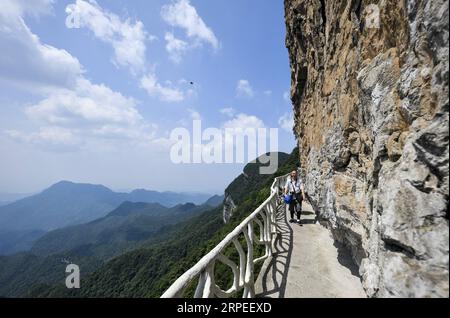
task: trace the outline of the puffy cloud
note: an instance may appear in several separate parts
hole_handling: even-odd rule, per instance
[[[85,27],[92,31],[97,38],[112,45],[115,54],[114,61],[118,65],[130,68],[133,73],[137,73],[145,71],[146,58],[145,57],[146,49],[145,40],[154,38],[147,35],[142,21],[131,22],[130,19],[123,20],[115,14],[102,9],[94,0],[86,1],[82,0],[78,0],[74,3],[66,6],[66,12],[68,16],[66,20],[66,26],[69,28],[78,28]]]
[[[148,35],[141,21],[130,22],[130,19],[122,19],[115,14],[107,11],[102,8],[93,0],[76,0],[76,2],[67,6],[66,11],[68,15],[66,21],[66,26],[70,28],[79,28],[84,27],[92,31],[96,37],[106,43],[112,44],[115,54],[113,62],[120,66],[128,67],[133,75],[138,76],[140,87],[146,90],[151,97],[155,97],[165,102],[180,102],[186,97],[184,92],[176,88],[170,83],[163,84],[159,83],[156,75],[153,71],[149,73],[147,69],[146,52],[146,40],[151,41],[155,39],[153,35]],[[176,38],[173,33],[167,32],[165,35],[166,45],[166,49],[169,53],[170,58],[175,62],[180,62],[182,55],[188,48],[188,43]]]
[[[293,128],[294,124],[294,119],[292,115],[292,113],[287,113],[285,114],[279,118],[278,122],[281,128],[286,131],[290,133],[292,133]]]
[[[85,79],[79,79],[74,90],[63,89],[57,90],[38,103],[27,108],[25,113],[32,119],[43,121],[49,124],[80,125],[84,125],[93,123],[98,124],[111,123],[132,125],[140,121],[142,118],[135,107],[135,101],[120,94],[103,85],[95,85]]]
[[[103,140],[118,141],[123,140],[132,141],[138,143],[149,144],[153,142],[158,127],[153,124],[146,123],[136,108],[136,103],[132,98],[128,98],[119,93],[112,90],[106,86],[93,84],[84,78],[79,80],[74,90],[62,89],[56,90],[39,102],[26,108],[25,113],[33,122],[42,125],[37,132],[28,132],[13,130],[5,131],[6,135],[15,140],[35,145],[51,151],[72,151],[84,146]]]
[[[238,97],[246,97],[250,98],[254,96],[254,92],[248,80],[240,79],[237,84],[236,91]]]
[[[140,114],[135,100],[125,96],[102,84],[95,84],[86,79],[83,74],[83,68],[77,59],[65,51],[45,44],[29,29],[24,20],[24,15],[39,15],[51,12],[52,1],[40,0],[27,1],[23,0],[3,0],[0,15],[0,42],[2,49],[2,56],[0,60],[0,81],[14,84],[23,89],[35,88],[39,89],[38,99],[25,108],[25,113],[29,119],[28,127],[10,129],[2,132],[8,137],[19,142],[27,143],[49,151],[73,151],[81,149],[99,150],[104,149],[114,149],[122,145],[135,144],[160,147],[168,144],[165,138],[156,138],[157,126],[146,121]],[[145,50],[142,36],[146,34],[139,22],[133,24],[128,21],[122,21],[116,16],[102,10],[94,1],[88,2],[80,0],[74,4],[83,18],[80,21],[93,30],[98,37],[113,44],[116,54],[116,62],[131,69],[145,64],[144,56]],[[154,76],[147,76],[143,82],[150,92],[156,92],[160,98],[173,101],[183,99],[183,93],[171,88],[159,84]]]
[[[257,117],[255,116],[241,113],[237,115],[237,116],[230,120],[224,123],[224,128],[244,128],[242,129],[249,128],[264,128],[265,126],[263,121]]]
[[[5,83],[9,83],[26,90],[30,89],[37,90],[48,90],[54,87],[70,87],[74,85],[77,79],[83,72],[82,67],[78,60],[67,52],[49,45],[42,44],[39,38],[33,34],[25,23],[23,18],[24,14],[39,15],[47,13],[51,11],[51,5],[52,1],[44,0],[26,1],[6,0],[2,2],[2,10],[0,10],[0,41],[2,49],[2,56],[0,59],[0,80]]]
[[[170,32],[166,32],[165,36],[166,44],[166,50],[169,54],[169,58],[174,62],[177,63],[181,62],[182,55],[183,55],[188,48],[188,43],[182,40],[175,38],[175,36]]]
[[[150,96],[159,98],[161,101],[168,102],[179,102],[183,101],[185,97],[183,92],[175,88],[168,86],[164,86],[159,83],[155,75],[150,73],[141,78],[141,87],[145,89]]]
[[[139,113],[134,99],[126,97],[104,85],[93,84],[83,76],[83,70],[78,60],[65,51],[42,43],[36,35],[31,32],[22,17],[26,14],[38,15],[51,12],[51,1],[40,0],[28,1],[14,1],[5,0],[4,10],[0,11],[0,42],[3,50],[0,62],[0,81],[15,84],[22,89],[39,88],[39,101],[33,103],[25,108],[25,113],[30,120],[30,126],[38,125],[38,129],[8,129],[4,134],[17,141],[31,144],[50,151],[72,151],[95,141],[125,139],[145,143],[151,142],[157,127],[146,122]]]
[[[52,5],[54,2],[54,0],[3,0],[2,3],[2,12],[6,16],[22,16],[26,14],[36,17],[48,14],[52,12]]]
[[[209,43],[214,49],[219,49],[219,42],[213,31],[208,27],[200,16],[199,16],[195,7],[191,5],[189,0],[177,0],[168,5],[164,5],[161,10],[161,15],[164,21],[165,21],[170,25],[174,27],[179,27],[185,30],[187,36],[195,40],[200,43],[203,42]]]

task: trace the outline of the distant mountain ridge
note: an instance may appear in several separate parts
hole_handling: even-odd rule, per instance
[[[179,192],[167,191],[161,192],[149,190],[141,189],[137,189],[128,193],[124,193],[127,201],[136,202],[150,202],[159,203],[167,207],[172,207],[178,204],[189,203],[193,203],[197,205],[202,204],[212,196],[211,194],[198,193],[190,192]]]
[[[0,254],[8,254],[29,248],[31,243],[40,236],[38,234],[64,227],[79,224],[86,223],[104,216],[125,201],[151,203],[157,203],[166,207],[171,207],[190,202],[196,204],[201,204],[209,199],[212,195],[197,193],[160,192],[140,189],[127,193],[115,192],[102,185],[75,183],[68,181],[60,181],[39,193],[0,207],[0,236],[3,240],[0,245]]]
[[[67,181],[61,181],[51,186],[40,193],[24,198],[0,208],[0,229],[9,230],[42,230],[46,231],[69,225],[84,223],[101,217],[125,201],[136,202],[158,203],[167,207],[172,207],[178,204],[190,202],[198,205],[209,199],[212,195],[204,194],[195,194],[168,192],[160,192],[140,189],[127,193],[115,192],[102,185],[74,183]]]
[[[201,208],[189,203],[168,209],[156,204],[125,202],[102,218],[88,223],[51,232],[45,235],[35,246],[32,253],[22,253],[0,258],[0,296],[18,297],[158,297],[180,275],[202,257],[262,202],[266,199],[270,192],[270,186],[275,176],[286,174],[297,166],[298,148],[288,157],[282,153],[279,169],[276,174],[260,176],[252,172],[258,167],[249,164],[244,169],[245,181],[240,177],[227,187],[229,194],[234,196],[238,205],[229,223],[224,224],[222,219],[223,205],[221,204],[214,208],[207,205],[224,201],[222,196],[212,196]],[[83,268],[82,290],[67,290],[60,273],[64,273],[65,263],[61,263],[61,259],[67,259]],[[216,272],[220,286],[229,286],[232,282],[232,276],[228,269],[217,267]],[[152,220],[161,220],[166,213],[170,222],[181,222],[179,223],[164,224],[155,231],[151,228],[156,224]],[[64,242],[64,250],[59,246],[59,242]],[[151,211],[145,209],[152,206]],[[264,253],[262,247],[259,252]]]
[[[224,195],[214,195],[205,202],[205,205],[210,205],[208,206],[216,207],[223,203],[224,197]]]

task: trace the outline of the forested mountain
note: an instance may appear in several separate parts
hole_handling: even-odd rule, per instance
[[[147,245],[170,232],[175,225],[212,208],[208,205],[197,206],[191,203],[180,204],[172,208],[168,208],[156,203],[139,203],[125,202],[106,216],[88,223],[69,227],[49,232],[37,241],[31,252],[26,252],[8,256],[0,256],[0,295],[9,297],[26,296],[29,290],[43,284],[50,284],[58,282],[64,282],[66,265],[71,262],[79,265],[84,275],[97,268],[110,258],[143,245]]]
[[[238,206],[230,221],[224,226],[222,216],[222,206],[206,212],[183,223],[169,228],[147,245],[110,260],[92,273],[85,275],[81,282],[81,289],[75,290],[66,289],[63,281],[53,286],[42,284],[34,287],[27,296],[37,297],[158,297],[173,283],[175,279],[196,262],[219,242],[238,224],[267,198],[270,192],[270,186],[275,176],[282,175],[296,168],[298,151],[296,148],[291,155],[281,154],[279,171],[272,175],[260,175],[256,172],[260,165],[259,163],[249,163],[244,170],[249,178],[256,177],[249,183],[242,183],[239,188],[241,177],[233,181],[233,189],[242,195],[237,196]],[[224,269],[217,269],[216,273],[218,281],[225,283],[230,281],[231,275]],[[248,184],[252,184],[252,188],[248,188]]]
[[[47,232],[40,230],[26,230],[20,231],[0,230],[0,255],[6,255],[21,251],[24,251],[30,249],[34,242],[39,238],[43,236]]]
[[[243,171],[244,172],[231,182],[225,190],[226,195],[232,196],[233,200],[237,204],[245,199],[248,194],[256,189],[257,191],[263,182],[267,181],[267,175],[259,173],[259,164],[249,164],[244,167]],[[288,161],[292,161],[290,165],[295,167],[295,158],[291,158],[287,153],[278,152],[278,157],[280,168],[281,170],[283,165]]]
[[[47,231],[71,224],[75,224],[90,221],[102,216],[116,207],[123,201],[122,197],[111,190],[101,185],[79,184],[63,181],[55,184],[38,194],[22,199],[0,208],[0,229],[9,230],[38,230]]]
[[[224,197],[224,195],[214,195],[205,202],[205,205],[210,205],[208,206],[216,207],[222,204]]]
[[[133,203],[127,201],[104,217],[85,224],[76,225],[52,231],[46,234],[35,242],[31,250],[33,254],[45,256],[66,251],[77,250],[84,255],[91,255],[101,259],[106,259],[121,253],[126,250],[136,247],[144,241],[150,238],[159,230],[165,226],[181,222],[189,218],[210,208],[209,205],[197,206],[191,203],[181,204],[171,208],[165,207],[157,203]]]

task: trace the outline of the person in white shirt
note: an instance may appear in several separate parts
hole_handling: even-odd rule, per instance
[[[304,192],[304,188],[303,183],[296,170],[293,170],[287,180],[285,187],[285,195],[292,195],[291,203],[289,203],[289,209],[291,217],[290,222],[295,222],[294,217],[297,213],[297,222],[301,225],[300,221],[302,209],[302,202],[305,197]]]

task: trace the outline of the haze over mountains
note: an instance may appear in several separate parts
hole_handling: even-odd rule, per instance
[[[192,203],[180,204],[174,207],[168,208],[156,203],[133,203],[127,201],[103,217],[88,223],[73,226],[51,231],[38,240],[30,251],[17,253],[7,256],[0,256],[0,297],[5,296],[10,297],[25,296],[27,290],[40,284],[54,283],[63,279],[62,275],[68,262],[72,262],[79,265],[84,274],[91,272],[112,258],[159,240],[164,241],[161,237],[165,237],[180,223],[205,213],[215,208],[205,204],[199,206]]]
[[[4,193],[0,192],[0,206],[8,205],[9,204],[16,201],[30,196],[34,194],[35,193]]]
[[[102,185],[82,184],[65,181],[61,181],[39,193],[0,207],[0,254],[8,254],[23,250],[29,249],[32,243],[46,232],[65,227],[89,222],[101,218],[124,202],[157,203],[167,208],[173,207],[179,204],[187,203],[200,204],[209,199],[211,195],[199,193],[188,193],[160,192],[141,189],[132,191],[129,193],[115,192]]]
[[[262,202],[266,199],[275,175],[259,175],[260,163],[249,163],[244,170],[226,189],[227,195],[232,196],[237,207],[228,223],[223,222],[223,196],[212,196],[200,205],[189,203],[168,207],[158,203],[130,202],[126,201],[96,220],[47,232],[35,242],[29,251],[0,257],[0,297],[159,297],[167,286],[214,246]],[[65,287],[65,269],[68,262],[79,265],[82,275],[81,290],[70,290]],[[298,154],[297,150],[290,155],[279,153],[279,168],[276,174],[285,174],[294,168]],[[229,285],[232,278],[229,272],[218,267],[217,274],[224,286]]]
[[[210,205],[196,205],[192,203],[180,204],[170,208],[165,207],[157,203],[144,203],[140,202],[136,203],[126,201],[105,216],[91,222],[67,227],[48,232],[42,237],[37,240],[31,249],[31,253],[36,255],[45,256],[66,251],[70,251],[83,250],[83,255],[94,255],[98,258],[102,259],[106,259],[121,253],[125,250],[138,246],[140,241],[142,242],[150,238],[158,231],[165,226],[176,224],[205,211],[212,208]]]

